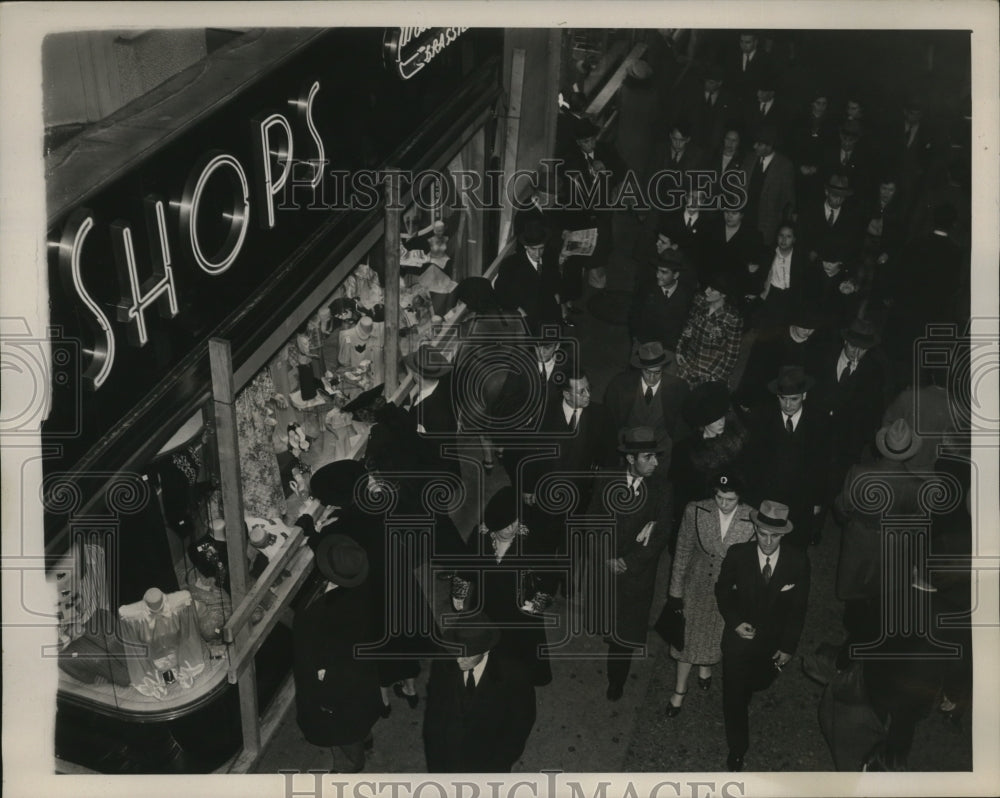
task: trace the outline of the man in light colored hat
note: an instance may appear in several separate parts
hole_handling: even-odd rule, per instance
[[[428,685],[423,731],[424,747],[428,772],[509,772],[522,753],[535,721],[536,713],[535,690],[522,663],[504,656],[495,649],[500,640],[500,631],[488,617],[480,613],[458,616],[456,625],[442,626],[441,636],[451,649],[451,655],[433,660]]]
[[[905,419],[900,418],[878,430],[874,437],[879,456],[875,461],[855,464],[847,471],[842,490],[835,500],[835,509],[844,520],[836,583],[836,596],[844,602],[844,625],[847,632],[837,663],[840,668],[847,667],[850,644],[874,642],[880,638],[882,576],[888,564],[882,561],[883,516],[904,517],[920,513],[918,497],[927,475],[913,460],[925,443],[911,428]],[[887,492],[887,507],[864,507],[859,499],[866,494],[866,486]]]
[[[586,598],[595,612],[613,598],[614,615],[611,630],[603,630],[608,644],[606,698],[615,702],[622,697],[634,652],[644,646],[660,557],[666,546],[670,532],[672,491],[666,477],[668,439],[659,435],[650,426],[620,429],[618,450],[625,458],[625,470],[598,478],[588,512],[591,517],[607,519],[608,525],[598,533],[609,540],[601,540],[603,552],[609,545],[612,556],[602,562],[592,558],[590,565],[598,573],[598,589]]]
[[[744,771],[749,741],[748,707],[753,692],[767,688],[788,664],[796,650],[805,620],[810,580],[810,565],[804,550],[791,546],[782,546],[782,538],[793,530],[787,505],[764,499],[759,508],[749,513],[756,532],[755,539],[729,547],[714,590],[725,625],[721,646],[723,657],[723,713],[729,751],[726,764],[729,771]]]
[[[630,360],[631,368],[613,377],[606,390],[604,403],[616,428],[643,426],[651,427],[668,436],[667,447],[674,440],[679,440],[687,431],[681,412],[683,402],[689,391],[688,384],[674,374],[674,354],[657,341],[640,344],[634,351]]]

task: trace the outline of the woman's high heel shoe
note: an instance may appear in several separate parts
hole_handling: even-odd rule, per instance
[[[673,718],[680,714],[683,704],[677,706],[669,701],[666,711],[666,716],[669,718]],[[676,691],[672,695],[682,697],[686,695],[686,690],[683,694]]]
[[[400,697],[405,699],[412,710],[417,708],[419,701],[419,696],[415,693],[411,695],[404,692],[400,683],[393,684],[393,690],[396,696]]]

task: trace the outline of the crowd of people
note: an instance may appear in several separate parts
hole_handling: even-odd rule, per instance
[[[708,691],[720,662],[728,770],[743,770],[750,743],[748,708],[753,693],[768,687],[796,655],[810,597],[810,553],[828,531],[841,537],[835,595],[843,604],[844,638],[804,657],[808,673],[841,693],[847,680],[859,685],[881,731],[852,757],[834,749],[839,768],[903,768],[918,720],[935,706],[957,717],[971,702],[970,642],[957,627],[916,636],[890,617],[890,607],[969,610],[968,580],[936,574],[907,545],[889,546],[883,518],[891,514],[935,553],[968,554],[970,471],[953,452],[961,447],[959,394],[938,369],[913,366],[926,324],[964,323],[969,300],[969,254],[951,238],[959,216],[953,203],[936,202],[938,184],[954,173],[947,146],[929,129],[919,97],[903,100],[899,116],[877,121],[854,95],[836,98],[817,88],[801,110],[784,104],[780,75],[754,33],[744,33],[737,48],[704,66],[698,91],[677,100],[654,167],[686,178],[696,172],[737,173],[742,202],[725,209],[715,188],[687,185],[677,209],[615,208],[612,194],[625,178],[626,160],[571,94],[560,114],[559,171],[539,170],[531,207],[514,216],[515,247],[491,280],[469,277],[455,291],[466,308],[454,347],[423,346],[404,360],[415,387],[400,405],[380,406],[364,461],[326,465],[312,476],[311,491],[328,509],[319,524],[301,517],[329,590],[295,621],[299,723],[311,743],[339,747],[343,770],[361,770],[372,725],[391,711],[391,694],[418,706],[415,677],[430,658],[423,733],[427,767],[434,772],[509,771],[522,753],[535,717],[536,690],[560,690],[547,657],[544,617],[559,595],[600,608],[590,632],[605,637],[608,702],[622,698],[634,654],[646,641],[661,560],[669,563],[669,597],[656,625],[678,666],[666,717],[681,713],[694,667],[699,690]],[[634,289],[620,322],[631,344],[598,404],[575,329],[586,323],[580,299],[604,291],[617,226],[623,218],[638,228]],[[460,492],[462,468],[475,444],[487,475],[500,463],[508,482],[484,502],[480,522],[464,536],[441,504],[428,504],[426,486],[434,479]],[[404,507],[429,533],[387,534],[390,516]],[[956,500],[929,507],[927,485],[948,485]],[[864,656],[882,638],[911,659]],[[961,647],[962,657],[934,659],[936,647]],[[423,562],[439,579],[418,581],[412,569]],[[827,725],[846,722],[832,699]],[[446,585],[447,605],[436,602],[434,585]],[[649,69],[632,69],[635,81],[649,80]]]

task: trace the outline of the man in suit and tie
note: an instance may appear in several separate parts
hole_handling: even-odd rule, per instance
[[[609,523],[599,530],[601,549],[590,561],[591,568],[602,569],[605,577],[600,583],[609,586],[609,594],[595,596],[599,606],[592,609],[611,608],[604,619],[610,622],[610,628],[605,628],[605,640],[608,644],[606,698],[617,702],[622,696],[634,652],[645,644],[659,560],[669,538],[672,513],[670,484],[666,478],[666,467],[659,467],[666,452],[665,440],[647,426],[620,430],[618,450],[625,456],[625,470],[598,478],[587,515]]]
[[[613,377],[606,390],[604,402],[615,428],[634,426],[649,426],[666,435],[667,455],[672,442],[686,435],[687,429],[680,410],[689,391],[688,383],[673,373],[675,355],[656,340],[638,345],[629,362],[632,368]]]
[[[525,463],[523,493],[524,503],[528,506],[529,528],[538,530],[538,536],[544,543],[540,550],[550,553],[566,551],[565,528],[566,517],[588,506],[593,485],[592,474],[603,468],[613,467],[617,462],[615,427],[608,412],[602,405],[591,402],[591,390],[588,375],[570,365],[561,369],[562,401],[549,403],[538,432],[538,442],[546,454]],[[551,509],[544,494],[540,497],[536,495],[539,484],[548,474],[572,481],[578,497],[572,506],[555,511]]]
[[[727,766],[728,771],[742,771],[745,767],[745,756],[749,746],[749,703],[754,691],[768,688],[795,653],[804,624],[810,581],[809,561],[804,551],[793,546],[782,546],[782,537],[792,531],[788,506],[767,499],[749,515],[757,533],[755,539],[729,547],[714,590],[725,624],[721,646],[723,657],[723,712],[728,749]]]
[[[785,543],[802,547],[819,542],[819,530],[815,528],[814,520],[822,509],[825,478],[827,435],[827,419],[807,401],[808,392],[815,382],[800,365],[787,365],[780,368],[777,378],[766,384],[772,398],[753,409],[748,422],[749,434],[746,451],[747,462],[754,464],[749,474],[748,502],[757,503],[766,495],[789,505],[789,518],[794,527]]]
[[[697,93],[693,94],[686,105],[690,110],[692,121],[692,141],[703,151],[715,151],[721,143],[726,126],[736,114],[736,101],[725,84],[725,73],[717,64],[709,64],[706,69],[702,85]]]
[[[821,250],[833,246],[844,254],[851,263],[859,256],[864,232],[862,216],[851,200],[854,191],[845,175],[834,174],[828,177],[824,190],[824,199],[804,203],[798,219],[798,224],[802,241],[811,262],[815,263]]]
[[[860,123],[854,120],[847,120],[841,124],[838,130],[839,136],[838,141],[829,146],[825,155],[822,170],[824,180],[833,175],[842,175],[847,177],[850,185],[860,192],[868,192],[872,175],[871,158],[863,140],[863,129]]]
[[[681,259],[671,251],[666,250],[661,255],[646,258],[637,280],[628,315],[628,324],[633,344],[657,341],[667,350],[674,350],[683,330],[693,298],[692,275],[685,274]]]
[[[559,254],[555,247],[549,245],[549,232],[542,221],[540,213],[525,213],[518,223],[515,233],[517,240],[516,251],[507,257],[500,263],[493,286],[496,298],[503,310],[520,312],[530,323],[549,322],[558,323],[561,318],[561,310],[558,297],[560,276],[557,260]]]
[[[445,448],[449,445],[454,445],[458,430],[450,378],[452,364],[438,347],[431,344],[425,344],[404,358],[404,365],[414,381],[413,389],[403,402],[403,407],[419,435],[422,444],[419,460],[428,471],[444,470],[460,477],[460,462],[456,457],[446,455]]]
[[[873,323],[869,320],[855,318],[840,334],[841,344],[830,349],[820,364],[814,395],[818,408],[828,416],[830,442],[828,475],[824,504],[829,505],[840,490],[849,467],[860,460],[864,449],[871,444],[881,424],[882,414],[892,398],[888,361],[879,344],[881,339]]]
[[[757,80],[762,71],[770,70],[770,60],[766,53],[759,49],[759,39],[756,33],[744,30],[739,37],[739,53],[734,53],[729,62],[728,72],[731,86],[741,100],[748,100],[753,98]]]
[[[657,252],[661,252],[678,250],[694,263],[696,271],[700,271],[704,268],[706,240],[708,233],[714,225],[715,214],[704,191],[691,189],[685,196],[683,207],[676,210],[659,213],[657,233]]]
[[[754,150],[756,157],[749,171],[746,210],[747,218],[758,228],[765,246],[773,245],[780,225],[792,216],[795,209],[795,178],[793,164],[784,154],[774,151],[778,132],[773,125],[765,124],[755,134]]]
[[[477,613],[459,617],[456,625],[441,628],[441,638],[450,645],[453,656],[432,661],[428,684],[423,730],[424,747],[428,772],[509,772],[522,754],[536,718],[536,696],[526,668],[521,662],[501,655],[494,650],[500,640],[499,630],[484,614]]]
[[[756,90],[754,98],[748,102],[744,110],[744,128],[748,130],[756,130],[765,124],[773,125],[777,132],[776,146],[783,148],[787,142],[787,117],[784,107],[776,97],[776,77],[771,69],[767,69],[760,72],[755,82]]]

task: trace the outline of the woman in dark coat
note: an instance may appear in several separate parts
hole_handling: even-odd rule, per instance
[[[749,515],[751,508],[740,501],[741,481],[734,475],[722,472],[714,479],[714,498],[688,503],[680,526],[669,589],[668,608],[684,616],[683,649],[671,644],[671,654],[677,661],[676,685],[666,712],[668,717],[674,717],[680,712],[693,664],[699,665],[698,684],[703,691],[710,689],[712,665],[722,660],[721,643],[724,621],[719,611],[714,589],[722,561],[731,545],[749,540],[755,532]]]
[[[688,503],[708,498],[712,492],[713,479],[722,471],[739,471],[747,438],[747,431],[732,409],[730,394],[725,382],[713,381],[695,387],[686,397],[682,410],[685,420],[693,431],[673,446],[669,475],[674,487],[675,529]]]
[[[551,604],[553,587],[551,576],[527,570],[521,560],[537,553],[532,533],[520,520],[519,503],[513,488],[504,485],[489,501],[484,510],[484,523],[470,533],[467,542],[466,556],[457,570],[452,587],[452,603],[457,611],[475,610],[485,612],[501,629],[501,638],[496,651],[522,662],[528,670],[534,686],[543,686],[551,682],[552,674],[548,656],[540,652],[546,641],[543,612]]]
[[[339,772],[357,772],[364,768],[366,746],[370,743],[372,727],[381,714],[378,672],[374,661],[354,658],[354,646],[369,639],[371,605],[367,582],[368,560],[362,547],[346,535],[327,535],[317,548],[317,567],[326,580],[325,591],[296,614],[293,627],[294,675],[296,690],[296,720],[307,741],[315,745],[339,749],[349,764]],[[332,751],[336,766],[338,755]]]

